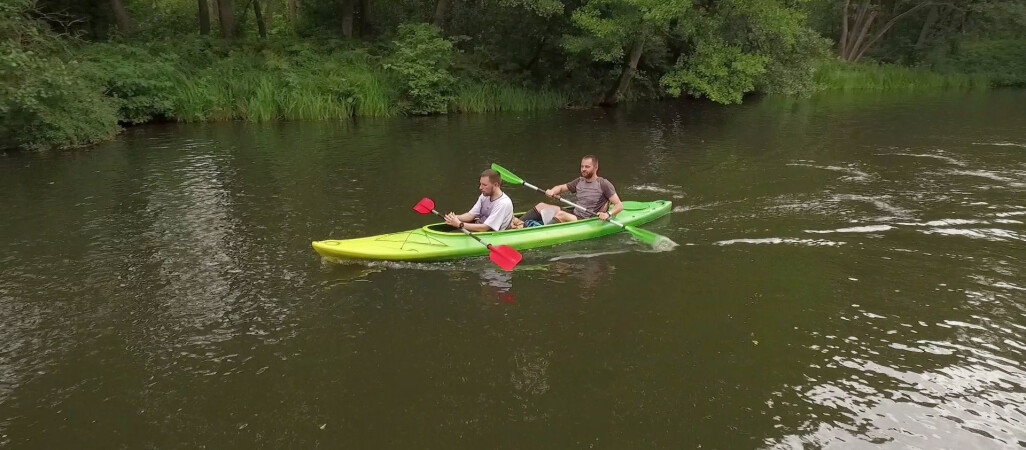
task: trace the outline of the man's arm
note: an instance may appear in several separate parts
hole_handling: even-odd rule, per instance
[[[560,184],[549,189],[544,193],[549,197],[554,197],[570,190],[567,184]]]
[[[493,231],[488,225],[484,224],[476,223],[464,222],[464,229],[473,232]]]
[[[473,212],[469,212],[462,214],[455,217],[460,221],[465,223],[469,222],[473,222],[477,217],[476,214],[472,213]]]
[[[480,197],[469,212],[457,215],[451,212],[444,217],[446,223],[454,227],[459,228],[463,223],[465,228],[468,224],[468,222],[472,222],[477,218],[480,213],[482,202]],[[466,228],[469,230],[474,231],[472,228]]]
[[[469,223],[474,221],[477,216],[472,211],[460,215],[456,215],[450,212],[444,216],[445,223],[453,227],[458,228],[462,226],[471,231],[478,231],[471,227],[479,224]]]
[[[603,212],[599,213],[599,218],[603,220],[607,220],[612,216],[614,216],[623,210],[623,206],[621,201],[617,194],[613,194],[609,200],[609,205],[608,212]]]

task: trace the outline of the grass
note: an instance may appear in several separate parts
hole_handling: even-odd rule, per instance
[[[469,82],[460,84],[457,89],[456,97],[450,107],[450,111],[465,112],[472,112],[527,111],[562,108],[567,104],[568,98],[566,94],[547,90],[533,90],[521,87],[508,86],[491,83]]]
[[[817,85],[828,91],[887,91],[902,90],[907,91],[930,90],[936,91],[954,89],[987,89],[991,83],[990,78],[984,75],[953,73],[940,73],[924,69],[885,64],[861,63],[850,63],[834,60],[824,60],[817,65],[814,77]]]
[[[336,120],[354,117],[390,117],[403,115],[408,102],[401,97],[400,83],[380,63],[361,51],[344,51],[339,53],[290,56],[279,54],[259,58],[250,53],[233,54],[198,70],[194,64],[177,64],[172,75],[171,91],[166,93],[173,106],[167,115],[170,119],[187,122],[241,120],[253,121],[294,120]],[[455,97],[449,107],[449,112],[471,112],[526,111],[563,108],[568,102],[567,94],[549,90],[538,90],[489,82],[465,82],[457,83]],[[126,64],[147,64],[144,60]]]

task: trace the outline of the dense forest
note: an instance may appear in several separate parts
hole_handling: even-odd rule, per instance
[[[1026,0],[199,0],[0,0],[0,147],[45,148],[73,147],[111,138],[124,126],[154,121],[293,120],[517,110],[615,104],[622,101],[690,96],[722,103],[740,103],[746,94],[807,95],[821,89],[900,89],[1026,86]]]

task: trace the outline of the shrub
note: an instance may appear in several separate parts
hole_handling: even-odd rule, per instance
[[[453,48],[451,43],[441,37],[441,32],[437,27],[427,24],[405,24],[398,27],[398,36],[393,43],[394,53],[390,61],[384,66],[388,70],[395,73],[400,82],[400,91],[407,104],[404,109],[410,114],[423,114],[446,113],[449,102],[454,98],[455,79],[449,71],[453,56]]]

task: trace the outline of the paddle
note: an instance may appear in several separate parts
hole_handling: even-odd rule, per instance
[[[459,229],[485,246],[489,249],[489,256],[492,262],[507,271],[511,271],[522,259],[522,255],[512,247],[505,245],[494,246],[486,243],[469,231],[463,228]],[[426,214],[433,213],[444,218],[444,216],[435,209],[435,205],[432,199],[425,197],[412,208],[420,214]]]
[[[645,243],[657,248],[662,248],[668,243],[673,246],[672,241],[665,237],[650,231],[631,226],[625,225],[611,218],[607,221],[618,226],[627,231],[636,238]],[[497,164],[493,163],[490,167],[499,173],[503,181],[514,184],[522,185],[540,192],[544,193],[545,190],[526,182],[522,179],[508,170]],[[586,209],[576,204],[557,195],[555,198],[566,204],[582,210],[587,211]]]

